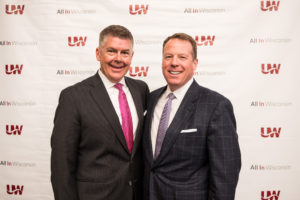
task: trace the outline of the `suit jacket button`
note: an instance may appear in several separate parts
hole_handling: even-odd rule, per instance
[[[127,182],[129,183],[129,186],[132,186],[132,181]]]

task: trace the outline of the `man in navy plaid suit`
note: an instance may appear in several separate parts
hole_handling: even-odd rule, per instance
[[[193,79],[193,75],[198,63],[197,56],[197,46],[195,40],[189,35],[182,33],[177,33],[167,38],[163,44],[163,50],[162,71],[168,85],[152,92],[150,96],[145,123],[144,137],[143,141],[144,149],[145,170],[144,183],[144,200],[233,200],[235,196],[235,192],[241,166],[241,157],[236,130],[236,124],[231,102],[225,97],[213,91],[201,86]]]

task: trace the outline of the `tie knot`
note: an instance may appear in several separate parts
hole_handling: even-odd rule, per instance
[[[168,94],[168,98],[171,100],[175,99],[176,98],[174,94],[173,93],[169,93],[171,94]]]
[[[122,91],[122,86],[124,86],[120,83],[117,83],[113,86],[116,88],[120,91]]]

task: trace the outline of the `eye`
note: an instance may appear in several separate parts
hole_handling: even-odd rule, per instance
[[[129,55],[131,53],[128,51],[122,51],[121,53],[125,55]]]
[[[109,53],[115,53],[117,51],[113,49],[107,49],[106,51]]]

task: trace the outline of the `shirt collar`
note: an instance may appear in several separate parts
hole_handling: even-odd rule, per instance
[[[114,87],[114,86],[116,83],[111,82],[103,73],[101,70],[98,70],[98,73],[105,87],[106,88],[108,89]],[[123,87],[125,86],[126,88],[125,80],[123,76],[122,79],[118,82],[120,83],[124,86]]]
[[[192,77],[187,83],[176,90],[172,91],[174,92],[171,91],[169,86],[167,86],[167,88],[164,94],[164,95],[166,99],[169,93],[173,93],[175,96],[177,100],[182,101],[182,100],[186,93],[189,88],[193,82],[194,79]]]

